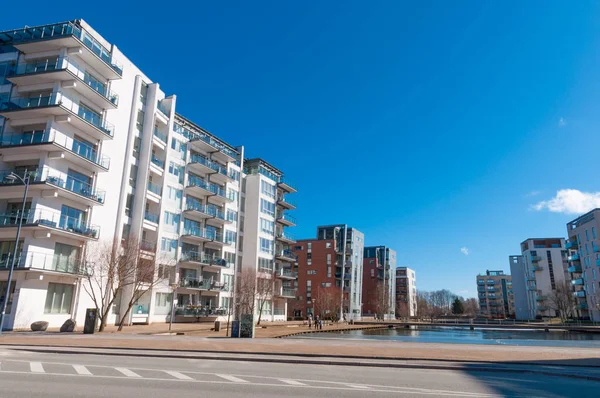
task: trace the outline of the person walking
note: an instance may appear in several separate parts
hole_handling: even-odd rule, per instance
[[[309,314],[307,318],[308,322],[308,326],[310,330],[312,327],[312,314]]]
[[[320,319],[319,315],[316,315],[315,318],[315,330],[318,330],[319,328]]]

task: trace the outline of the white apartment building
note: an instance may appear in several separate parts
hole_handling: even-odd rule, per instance
[[[555,317],[556,313],[551,307],[549,299],[559,284],[564,284],[570,282],[570,276],[568,272],[567,257],[564,238],[530,238],[521,243],[522,260],[525,266],[519,267],[515,271],[524,270],[517,275],[513,274],[513,281],[516,276],[525,282],[526,301],[521,297],[514,297],[521,307],[521,315],[527,314],[529,320],[538,317]],[[526,302],[527,309],[522,309]]]
[[[395,290],[396,298],[396,313],[397,317],[413,317],[417,315],[417,299],[416,276],[416,272],[412,269],[408,267],[396,267],[396,286]]]
[[[85,250],[96,242],[122,242],[131,236],[141,240],[140,258],[156,258],[158,273],[166,277],[164,281],[138,300],[125,323],[165,322],[170,316],[174,293],[177,301],[174,321],[190,321],[224,316],[231,302],[235,261],[241,262],[241,247],[237,247],[244,147],[233,147],[176,113],[176,95],[168,96],[113,45],[107,42],[82,19],[55,24],[0,32],[0,296],[4,295],[12,253],[16,244],[18,253],[4,328],[27,328],[33,321],[46,320],[55,328],[71,317],[82,325],[86,309],[94,305],[83,287],[82,276],[94,269],[86,260]],[[21,238],[15,242],[24,191],[24,185],[10,174],[30,178]],[[113,307],[109,323],[116,322],[127,307],[131,291],[124,291]],[[257,201],[251,193],[244,196],[247,201]]]
[[[600,239],[598,235],[600,228],[600,209],[596,208],[566,224],[569,239],[565,246],[569,253],[568,257],[569,265],[568,271],[572,281],[572,286],[577,303],[577,316],[582,318],[596,321],[600,320]]]
[[[295,243],[294,238],[287,231],[287,227],[292,227],[296,225],[296,219],[288,213],[296,208],[292,199],[289,195],[296,192],[295,188],[284,179],[283,172],[261,159],[248,159],[244,161],[243,212],[244,222],[242,234],[244,254],[242,260],[242,271],[247,270],[257,273],[263,278],[271,278],[273,284],[270,292],[265,288],[263,292],[271,293],[262,307],[262,312],[261,320],[287,320],[287,300],[297,298],[297,273],[293,271],[293,265],[296,261],[296,257],[293,253],[291,245]],[[261,308],[256,305],[256,311],[260,312]]]

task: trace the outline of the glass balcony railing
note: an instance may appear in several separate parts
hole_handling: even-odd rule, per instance
[[[207,230],[203,228],[199,227],[191,226],[184,226],[184,231],[183,235],[188,235],[206,239],[212,239],[212,234],[207,233]]]
[[[297,189],[295,185],[291,183],[286,179],[284,177],[280,177],[278,183],[280,185],[285,185],[290,187],[294,190],[296,191]]]
[[[211,204],[212,205],[206,205],[193,201],[186,201],[186,210],[191,210],[200,212],[211,216],[217,218],[224,220],[225,219],[223,211],[216,206]]]
[[[567,249],[576,249],[578,246],[578,242],[575,240],[570,240],[566,242],[565,247]]]
[[[575,296],[581,298],[586,297],[586,292],[582,290],[583,291],[578,291],[574,293]]]
[[[295,239],[294,235],[291,234],[286,232],[278,232],[277,235],[278,238],[287,240],[291,241],[295,241]]]
[[[15,269],[30,269],[43,270],[81,275],[87,275],[91,270],[89,264],[81,259],[69,256],[55,254],[34,252],[26,251],[28,252],[18,254],[15,264]],[[0,256],[0,270],[5,269],[11,266],[11,254],[4,254]]]
[[[282,202],[287,203],[295,207],[296,207],[296,201],[289,197],[289,195],[284,195],[280,197],[279,196],[278,202]]]
[[[180,287],[185,288],[194,289],[209,290],[212,286],[213,282],[212,278],[208,279],[189,277],[182,277],[179,282]]]
[[[192,154],[190,157],[189,163],[196,163],[201,164],[209,168],[210,168],[220,174],[227,176],[227,169],[220,165],[207,159],[204,157],[196,154]]]
[[[0,32],[0,43],[7,44],[16,44],[53,39],[64,37],[72,36],[76,38],[80,41],[120,76],[122,76],[122,65],[113,60],[111,52],[90,35],[87,31],[73,22],[62,23],[32,27],[28,27],[20,29]]]
[[[159,168],[164,170],[165,162],[159,159],[155,156],[152,156],[151,161],[154,164],[159,167]]]
[[[95,225],[89,225],[83,217],[73,217],[62,214],[44,210],[40,210],[34,211],[30,210],[25,212],[22,222],[23,226],[43,226],[77,234],[95,239],[99,236],[100,227]],[[17,227],[20,217],[19,213],[5,213],[0,215],[0,226],[7,227]]]
[[[297,291],[296,289],[282,288],[281,291],[281,296],[286,297],[290,297],[292,298],[296,297],[296,293]]]
[[[293,252],[292,250],[281,250],[277,252],[277,254],[279,257],[283,257],[292,259],[296,259],[296,257]]]
[[[189,176],[188,181],[188,187],[199,187],[204,189],[216,195],[227,198],[225,191],[216,184],[210,183],[201,178],[193,176]]]
[[[582,272],[582,268],[581,265],[574,265],[569,267],[568,268],[568,272],[573,273]],[[600,260],[596,260],[599,261],[600,261]]]
[[[12,133],[4,135],[0,141],[0,147],[30,145],[36,145],[48,143],[53,143],[59,145],[84,158],[106,169],[110,167],[110,158],[101,154],[92,146],[88,143],[74,139],[58,133],[54,130],[42,130],[38,131],[33,131],[22,133]]]
[[[596,262],[596,266],[600,266],[600,259],[596,259],[595,264]]]
[[[568,257],[568,261],[578,261],[579,259],[579,254],[576,253]]]
[[[584,283],[584,282],[583,278],[576,278],[578,279],[574,279],[571,281],[573,285],[583,285]]]
[[[33,97],[13,97],[6,101],[0,103],[0,111],[15,111],[48,107],[55,106],[60,106],[75,114],[79,117],[109,136],[113,137],[114,131],[114,126],[103,119],[101,115],[89,109],[74,102],[60,92]]]
[[[147,187],[148,191],[149,191],[160,196],[162,192],[162,191],[161,187],[157,185],[152,183],[153,182],[148,182]]]
[[[184,261],[197,262],[205,264],[227,267],[228,265],[225,259],[213,255],[213,256],[206,254],[203,252],[198,252],[190,251],[188,252],[183,252],[182,255],[181,260]]]
[[[170,112],[169,112],[161,101],[158,101],[157,104],[157,109],[163,114],[168,117],[169,117]]]
[[[147,211],[144,214],[144,219],[150,222],[158,224],[159,222],[159,216],[158,214]]]
[[[190,140],[190,142],[199,141],[205,142],[213,147],[218,150],[224,153],[233,159],[237,159],[239,155],[237,152],[229,148],[212,137],[208,135],[190,131],[186,129],[182,128],[177,129],[175,126],[175,131],[181,134]]]
[[[147,240],[141,240],[140,243],[140,250],[149,251],[153,252],[156,251],[157,246],[156,242],[154,242]]]
[[[95,91],[115,105],[118,105],[118,94],[111,92],[106,83],[97,79],[82,68],[72,59],[68,57],[61,57],[52,59],[52,58],[41,61],[31,62],[19,64],[9,76],[18,76],[34,74],[45,73],[62,70],[66,70],[70,72]]]
[[[294,224],[296,224],[296,219],[292,216],[286,213],[282,212],[280,212],[279,214],[278,212],[277,219],[279,220],[283,220],[288,221]]]
[[[155,136],[161,140],[162,142],[167,143],[167,135],[161,132],[156,128],[154,130],[154,136]]]

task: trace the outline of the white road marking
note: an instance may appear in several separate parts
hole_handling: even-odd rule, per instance
[[[295,380],[289,379],[278,379],[282,382],[291,385],[302,386],[306,386],[306,384],[300,382]]]
[[[248,383],[248,381],[247,381],[231,375],[221,374],[217,374],[215,375],[226,380],[237,383]]]
[[[194,380],[194,379],[182,373],[175,371],[164,370],[164,372],[180,380]]]
[[[81,365],[72,365],[72,366],[78,374],[83,375],[92,375],[92,374],[85,366]]]
[[[130,369],[118,367],[113,368],[118,371],[124,375],[128,377],[133,377],[138,378],[142,377],[140,375],[130,370]]]
[[[42,363],[38,362],[30,362],[30,368],[31,372],[38,373],[45,373],[45,371],[42,365]]]
[[[351,388],[360,389],[366,389],[370,388],[368,386],[360,385],[348,384],[347,386]]]

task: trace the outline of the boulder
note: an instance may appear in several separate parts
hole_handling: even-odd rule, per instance
[[[48,327],[49,323],[45,321],[36,321],[31,324],[30,327],[32,331],[46,331]]]
[[[76,321],[72,319],[67,319],[63,324],[60,329],[60,332],[73,332],[75,329],[76,325]]]

